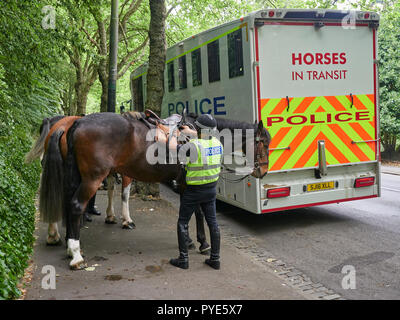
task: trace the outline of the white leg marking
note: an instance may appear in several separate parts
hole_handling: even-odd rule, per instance
[[[70,263],[70,267],[75,267],[77,266],[84,261],[83,257],[81,256],[80,249],[80,244],[79,240],[72,239],[68,239],[67,243],[68,245],[67,253],[69,257],[73,258],[72,259]]]
[[[122,213],[123,225],[126,225],[132,222],[132,219],[130,218],[129,205],[129,201],[131,184],[130,183],[127,187],[123,188],[121,196],[122,204]]]

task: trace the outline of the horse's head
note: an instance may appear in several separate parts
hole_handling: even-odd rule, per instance
[[[251,175],[257,178],[262,178],[266,175],[268,171],[269,157],[269,145],[271,140],[271,136],[264,126],[262,120],[257,124],[256,123],[257,129],[255,130],[254,145],[254,169]]]

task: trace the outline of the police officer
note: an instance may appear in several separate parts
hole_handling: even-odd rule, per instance
[[[200,138],[191,139],[185,147],[190,147],[190,160],[186,165],[186,180],[187,186],[181,198],[177,228],[179,251],[179,258],[169,260],[171,265],[184,269],[188,269],[189,265],[187,241],[188,239],[188,223],[196,207],[200,205],[202,209],[210,231],[211,247],[211,253],[210,258],[205,260],[206,264],[215,269],[220,269],[220,233],[218,224],[216,218],[216,187],[219,176],[223,152],[223,148],[221,142],[212,135],[216,128],[216,120],[209,114],[199,115],[194,124],[197,132],[192,132]],[[179,148],[175,140],[171,137],[170,148]],[[186,127],[184,132],[189,134],[191,130]]]

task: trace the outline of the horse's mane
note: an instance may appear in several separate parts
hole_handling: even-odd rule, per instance
[[[232,130],[237,129],[257,129],[257,128],[256,124],[252,124],[247,122],[240,121],[228,119],[217,117],[215,117],[215,118],[217,122],[217,128],[219,131],[223,129],[228,129]],[[193,123],[196,118],[197,120],[198,114],[193,113],[189,113],[186,117],[193,119]]]
[[[255,129],[257,128],[255,124],[253,124],[246,122],[228,119],[216,117],[215,118],[217,122],[217,128],[218,130],[227,129],[231,130],[238,129],[244,129],[242,130],[249,129]]]

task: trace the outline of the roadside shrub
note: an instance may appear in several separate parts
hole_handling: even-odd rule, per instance
[[[40,168],[38,161],[31,165],[24,164],[24,155],[30,148],[32,140],[30,136],[31,126],[24,123],[24,119],[7,109],[10,99],[5,95],[4,91],[0,90],[0,126],[0,299],[13,299],[20,295],[17,285],[19,280],[24,273],[29,256],[32,252],[35,208],[34,203],[35,194],[38,187]],[[5,84],[0,82],[0,89]]]

